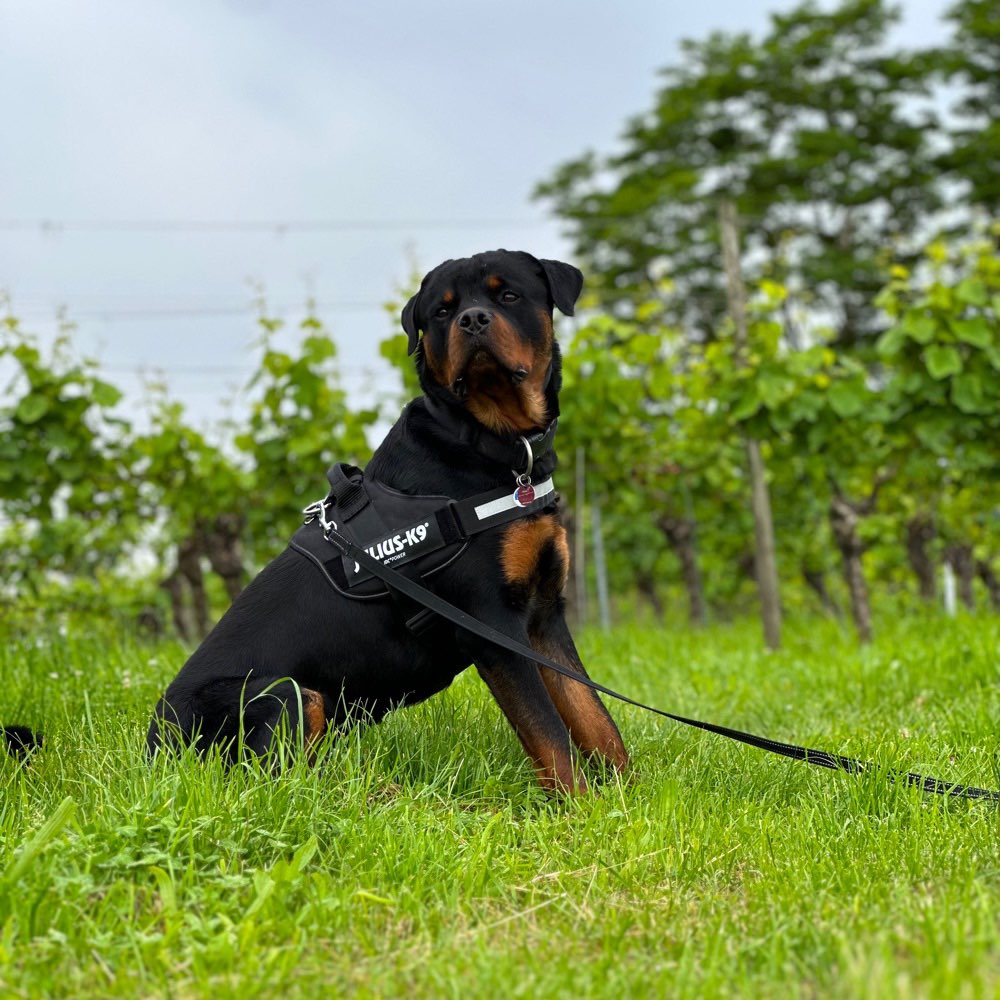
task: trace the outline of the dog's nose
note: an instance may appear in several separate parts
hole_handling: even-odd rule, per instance
[[[493,317],[491,311],[477,307],[473,307],[462,312],[458,318],[458,326],[462,331],[471,336],[481,333],[488,327]]]

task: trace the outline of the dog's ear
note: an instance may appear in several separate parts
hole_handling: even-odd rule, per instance
[[[415,314],[417,301],[420,294],[419,292],[412,296],[402,310],[401,321],[403,329],[408,334],[408,355],[412,355],[416,351],[419,340],[419,331]]]
[[[574,315],[574,307],[582,288],[583,282],[583,274],[579,269],[572,265],[557,260],[540,259],[539,263],[542,267],[549,285],[554,305],[565,315],[570,316]]]

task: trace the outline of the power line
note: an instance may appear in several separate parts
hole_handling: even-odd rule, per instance
[[[270,316],[311,309],[336,312],[383,310],[387,303],[383,301],[341,301],[343,302],[307,303],[281,306],[266,304],[263,310],[254,304],[213,307],[150,307],[136,308],[73,310],[66,307],[68,321],[105,321],[110,322],[222,317],[256,315]],[[53,306],[47,309],[37,306],[13,310],[19,319],[29,320],[47,317],[64,306]]]
[[[207,364],[189,365],[152,362],[139,362],[131,364],[107,364],[98,362],[98,370],[105,373],[132,375],[139,377],[154,376],[158,374],[207,375],[219,375],[232,374],[247,375],[256,371],[258,366],[251,363],[242,365],[228,364]],[[336,373],[376,378],[386,373],[370,365],[338,364],[334,366]]]
[[[43,234],[78,233],[105,233],[109,234],[148,233],[152,234],[175,233],[197,234],[262,232],[279,236],[303,233],[427,230],[462,230],[492,228],[532,228],[555,224],[553,219],[513,219],[508,217],[492,219],[414,219],[410,220],[392,219],[379,220],[349,219],[307,220],[88,220],[10,219],[0,220],[0,231],[11,232],[38,231]]]

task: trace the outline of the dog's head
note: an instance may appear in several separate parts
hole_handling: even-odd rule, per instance
[[[584,279],[579,269],[560,261],[540,260],[524,252],[497,250],[443,263],[424,276],[420,289],[404,308],[401,322],[409,338],[409,352],[416,352],[421,384],[427,394],[465,408],[474,418],[495,432],[525,432],[544,427],[556,416],[559,381],[559,350],[553,336],[552,308],[571,316]]]

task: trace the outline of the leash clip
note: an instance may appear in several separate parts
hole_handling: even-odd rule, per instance
[[[336,522],[328,519],[326,515],[327,498],[322,500],[313,502],[303,509],[303,514],[306,515],[304,523],[309,524],[318,519],[325,537],[328,541],[330,532],[338,528]]]

